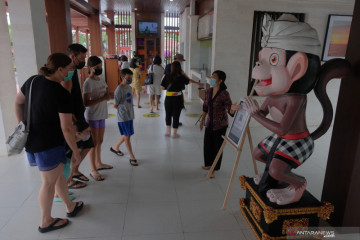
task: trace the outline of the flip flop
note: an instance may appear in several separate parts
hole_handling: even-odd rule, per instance
[[[90,176],[96,181],[103,181],[106,179],[100,174],[94,174],[90,173]],[[100,177],[100,179],[99,180],[96,178]]]
[[[113,166],[108,166],[110,167],[104,166],[96,169],[99,171],[100,170],[108,170],[113,169]]]
[[[61,225],[55,226],[59,221],[64,220],[60,218],[56,218],[54,222],[49,225],[48,227],[43,228],[42,229],[39,225],[38,230],[40,233],[44,233],[55,230],[60,229],[66,226],[67,224],[68,226],[69,220],[65,219],[65,223]]]
[[[110,146],[110,151],[114,153],[119,156],[124,156],[124,153],[119,150],[115,150],[111,147]]]
[[[80,181],[75,181],[74,183],[67,187],[70,189],[78,189],[83,188],[87,186],[86,184]],[[78,186],[79,185],[81,186]]]
[[[131,160],[133,159],[129,159],[130,164],[133,166],[138,166],[137,160],[135,159]]]
[[[85,181],[86,182],[90,180],[86,177],[86,176],[81,173],[80,174],[74,175],[73,174],[72,179],[80,181]]]
[[[54,197],[54,200],[52,201],[57,202],[62,202],[62,199],[58,197]],[[71,195],[69,195],[69,198],[71,201],[75,199],[77,197],[75,197]]]
[[[80,202],[76,202],[76,204],[74,210],[71,212],[66,214],[68,218],[69,217],[75,217],[79,211],[83,208],[84,204],[83,201],[80,206]]]

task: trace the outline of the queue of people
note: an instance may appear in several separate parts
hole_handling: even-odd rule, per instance
[[[85,66],[86,48],[79,44],[70,44],[67,54],[55,53],[49,56],[45,65],[39,70],[39,74],[31,77],[24,83],[16,97],[15,106],[15,113],[18,121],[25,121],[29,103],[31,107],[31,114],[30,131],[26,148],[27,157],[31,166],[37,166],[40,172],[42,183],[39,194],[39,201],[41,212],[41,220],[38,231],[43,233],[63,228],[69,223],[68,219],[57,218],[51,217],[52,201],[62,201],[65,205],[67,218],[75,217],[85,204],[81,201],[74,202],[75,197],[67,189],[77,189],[86,187],[90,179],[78,170],[83,159],[89,154],[91,170],[89,176],[96,181],[106,180],[99,171],[113,169],[111,165],[104,163],[101,158],[101,147],[103,142],[108,112],[107,101],[111,99],[106,80],[102,77],[103,67],[103,61],[97,56],[90,56],[87,61],[88,75],[81,89],[77,71]],[[154,79],[153,84],[146,87],[149,95],[150,112],[159,111],[159,106],[161,90],[166,90],[165,105],[165,118],[166,130],[165,135],[174,138],[179,138],[178,130],[181,112],[184,107],[184,98],[183,91],[187,84],[200,84],[189,78],[181,68],[181,62],[185,61],[183,55],[177,53],[173,62],[164,68],[160,57],[155,55],[153,62],[148,71],[153,73]],[[211,88],[206,90],[200,126],[201,131],[205,125],[204,146],[204,164],[203,169],[209,170],[223,141],[221,136],[225,134],[228,123],[227,113],[233,115],[240,107],[232,103],[225,84],[226,74],[221,71],[215,71],[210,81]],[[136,94],[138,108],[140,108],[140,93],[142,89],[140,81],[141,74],[138,58],[133,58],[128,66],[127,58],[122,56],[121,61],[120,82],[114,93],[114,107],[117,111],[118,128],[121,136],[117,142],[109,150],[118,156],[125,156],[120,147],[124,142],[129,155],[129,163],[133,166],[139,166],[131,146],[131,137],[134,133],[134,111],[133,96]],[[221,157],[214,170],[220,170]],[[211,177],[215,177],[214,171]]]

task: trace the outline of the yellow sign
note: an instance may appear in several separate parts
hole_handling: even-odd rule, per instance
[[[143,117],[150,118],[156,118],[160,116],[159,114],[155,113],[149,113],[147,114],[143,114]]]
[[[151,103],[147,102],[144,102],[144,104],[149,105]]]
[[[115,103],[113,102],[108,102],[109,105],[113,105]]]
[[[192,105],[192,102],[185,102],[185,105]]]
[[[108,118],[111,118],[117,116],[114,114],[108,114]]]
[[[198,118],[202,115],[200,114],[190,113],[192,114],[186,114],[187,117],[191,117]]]

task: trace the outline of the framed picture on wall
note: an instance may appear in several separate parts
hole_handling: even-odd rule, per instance
[[[213,9],[206,13],[200,17],[199,17],[198,21],[197,32],[197,39],[199,40],[203,40],[212,39],[213,33],[213,19],[214,11]]]
[[[327,28],[323,50],[322,61],[327,61],[334,58],[345,58],[346,51],[349,37],[351,24],[352,20],[352,16],[346,15],[329,15],[328,23]]]
[[[241,99],[240,103],[243,107],[242,109],[238,110],[235,114],[234,119],[230,127],[227,131],[226,136],[230,142],[238,148],[239,148],[241,141],[242,137],[244,134],[246,130],[246,125],[247,127],[250,117],[250,116],[246,109],[245,108],[244,103]]]

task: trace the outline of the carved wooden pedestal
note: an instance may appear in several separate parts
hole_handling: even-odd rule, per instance
[[[305,236],[294,236],[288,233],[289,229],[290,228],[303,231],[307,231],[309,227],[318,227],[320,217],[325,220],[329,218],[330,214],[334,211],[334,207],[329,203],[325,202],[321,203],[312,195],[306,190],[300,201],[296,203],[280,206],[269,201],[265,194],[259,194],[257,190],[258,189],[252,179],[241,175],[240,180],[241,186],[246,192],[246,198],[241,198],[240,203],[241,211],[257,238],[263,240],[297,239],[309,239],[309,235]]]

